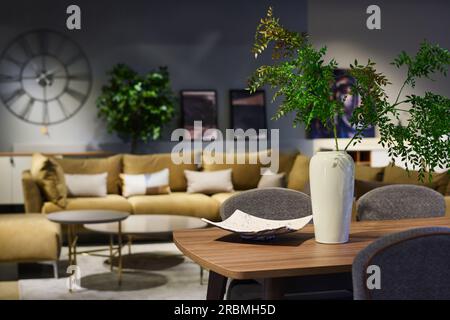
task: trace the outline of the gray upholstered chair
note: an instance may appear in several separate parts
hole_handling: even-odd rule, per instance
[[[354,299],[361,300],[366,300],[370,299],[377,300],[446,299],[450,299],[450,228],[436,227],[413,229],[383,237],[370,244],[357,255],[353,263],[352,272]],[[379,283],[375,280],[373,271],[367,271],[369,266],[379,266]],[[371,285],[369,290],[367,282]]]
[[[437,217],[445,215],[445,198],[439,193],[429,188],[423,186],[409,185],[402,185],[391,185],[377,188],[367,193],[360,197],[357,203],[357,218],[359,221],[368,220],[392,220],[414,218],[418,218]]]
[[[238,209],[255,216],[268,219],[279,220],[294,219],[304,217],[312,214],[311,200],[309,196],[304,193],[284,188],[265,188],[245,191],[232,196],[223,203],[220,209],[220,214],[222,219],[226,219]],[[351,275],[351,273],[332,275],[325,277],[303,277],[300,279],[293,279],[289,283],[289,288],[285,288],[291,296],[300,295],[304,298],[306,293],[313,291],[322,291],[329,288],[339,290],[343,288],[349,290],[344,292],[345,298],[351,297]],[[227,291],[227,299],[231,300],[252,299],[260,299],[262,295],[262,286],[258,280],[232,280]],[[338,292],[336,296],[341,297],[343,296],[342,292]],[[313,298],[319,298],[318,294]]]

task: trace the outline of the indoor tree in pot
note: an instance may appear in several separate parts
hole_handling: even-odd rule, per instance
[[[105,119],[107,123],[108,132],[116,132],[120,137],[131,139],[131,153],[137,152],[137,145],[139,141],[148,141],[149,138],[156,139],[160,138],[162,126],[171,120],[174,115],[175,96],[170,85],[169,74],[166,67],[161,67],[144,75],[140,75],[125,64],[116,64],[109,73],[110,77],[108,84],[102,87],[102,92],[97,101],[98,113],[100,117]]]
[[[436,167],[447,168],[450,161],[450,99],[427,91],[424,96],[410,95],[401,100],[402,92],[407,85],[414,88],[417,78],[427,78],[437,72],[446,75],[450,62],[450,51],[426,42],[422,43],[416,57],[411,57],[403,51],[392,63],[396,68],[407,66],[407,76],[394,102],[390,101],[385,92],[385,87],[390,84],[386,77],[375,70],[375,63],[369,60],[367,64],[361,65],[357,61],[349,67],[350,74],[356,79],[356,83],[351,89],[351,94],[359,94],[362,104],[352,113],[351,122],[356,132],[345,147],[341,150],[337,136],[336,118],[344,113],[344,100],[333,100],[332,85],[334,81],[334,71],[337,67],[337,62],[333,59],[325,63],[326,48],[316,49],[309,43],[307,34],[290,31],[281,26],[278,19],[273,16],[273,10],[269,8],[267,16],[263,18],[257,28],[253,50],[256,58],[273,43],[272,57],[274,64],[260,66],[249,80],[249,90],[254,91],[267,84],[275,90],[273,101],[279,97],[283,99],[273,119],[278,119],[291,112],[295,113],[294,126],[303,122],[308,130],[313,120],[317,119],[334,133],[335,151],[329,152],[318,152],[310,161],[310,183],[316,241],[323,243],[340,243],[348,241],[349,229],[354,190],[354,163],[346,151],[350,146],[358,143],[362,140],[364,130],[370,126],[378,126],[380,134],[380,144],[387,149],[392,160],[399,158],[404,161],[407,168],[419,169],[419,178],[424,179],[425,173],[429,171],[429,178]],[[399,126],[400,113],[407,113],[407,125]]]

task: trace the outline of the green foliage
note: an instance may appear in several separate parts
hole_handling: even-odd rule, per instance
[[[423,42],[415,56],[411,56],[402,51],[392,64],[398,68],[407,67],[406,78],[394,102],[390,102],[384,88],[390,84],[387,78],[376,70],[374,62],[369,60],[364,66],[356,61],[350,65],[350,74],[357,80],[351,92],[360,96],[361,106],[353,112],[351,122],[356,128],[356,133],[344,149],[361,142],[363,131],[370,126],[378,126],[380,134],[380,144],[387,149],[391,159],[400,158],[407,166],[412,164],[413,169],[419,170],[419,177],[422,181],[426,172],[432,173],[436,167],[447,168],[450,162],[450,100],[446,97],[427,91],[424,96],[410,95],[400,102],[400,98],[405,87],[415,88],[416,81],[423,78],[432,80],[432,75],[439,73],[446,76],[450,62],[450,52],[438,46]],[[331,85],[334,81],[333,71],[337,66],[336,60],[324,61],[326,47],[316,50],[308,41],[307,35],[290,31],[281,26],[278,19],[273,16],[273,12],[270,7],[267,14],[261,21],[257,29],[253,51],[256,58],[274,43],[272,56],[273,64],[260,66],[249,80],[249,90],[253,92],[264,85],[268,85],[276,90],[273,99],[284,97],[273,119],[282,117],[291,112],[295,113],[294,126],[302,122],[309,128],[312,120],[316,118],[325,126],[334,126],[336,116],[342,114],[344,107],[341,101],[333,101]],[[401,112],[406,116],[407,122],[404,126],[399,125]],[[334,130],[336,149],[339,150],[336,130]]]
[[[174,112],[175,97],[171,89],[168,70],[164,66],[145,75],[140,75],[125,64],[118,64],[108,73],[110,77],[108,84],[102,87],[102,93],[97,101],[98,113],[100,117],[106,119],[108,131],[117,133],[123,137],[128,137],[132,139],[132,152],[134,152],[138,140],[146,141],[150,138],[155,139],[160,138],[162,126],[173,118]]]
[[[264,65],[258,68],[249,81],[249,89],[253,92],[265,84],[277,89],[272,99],[274,100],[278,97],[284,97],[273,119],[278,119],[291,112],[296,112],[294,126],[300,123],[305,123],[308,128],[313,119],[317,118],[326,126],[334,125],[334,116],[343,112],[343,102],[330,99],[333,95],[331,85],[334,80],[334,70],[338,65],[333,59],[327,63],[323,60],[327,48],[315,49],[308,41],[306,35],[286,30],[273,15],[271,7],[266,17],[262,19],[257,29],[253,51],[256,57],[266,49],[271,42],[275,42],[272,57],[275,61],[273,65]]]

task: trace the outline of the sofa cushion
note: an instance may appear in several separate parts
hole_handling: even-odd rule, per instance
[[[357,200],[358,199],[365,194],[372,190],[377,188],[387,186],[392,184],[390,183],[386,183],[378,181],[371,181],[361,180],[355,179],[354,190],[354,196]]]
[[[122,182],[122,195],[126,197],[137,195],[169,194],[171,191],[169,185],[169,169],[166,168],[160,171],[152,173],[132,175],[124,174],[120,175]]]
[[[51,158],[38,153],[32,155],[31,174],[33,179],[37,184],[47,200],[53,202],[54,204],[64,208],[67,203],[67,188],[65,182],[64,172],[61,166],[52,158]]]
[[[118,195],[108,195],[105,197],[98,198],[96,197],[85,197],[71,198],[67,199],[67,206],[63,208],[51,202],[44,203],[42,210],[43,213],[50,213],[59,211],[64,210],[115,210],[128,212],[132,212],[132,208],[130,203],[123,197]]]
[[[226,163],[226,153],[219,153],[213,156],[205,154],[203,154],[202,163],[204,171],[214,171],[230,169],[232,170],[232,181],[235,190],[246,190],[256,188],[261,176],[261,169],[263,166],[260,162],[260,153],[254,152],[256,153],[234,154],[233,157],[233,163]],[[215,158],[222,159],[222,164],[214,163]],[[244,163],[237,163],[241,156]],[[267,151],[263,151],[265,155]]]
[[[2,214],[0,217],[0,262],[18,262],[23,261],[27,262],[53,260],[57,260],[59,256],[60,250],[61,232],[60,225],[49,221],[43,214]]]
[[[168,168],[170,172],[169,177],[169,184],[171,191],[186,191],[187,185],[184,170],[190,170],[194,171],[197,170],[197,165],[193,162],[195,155],[193,153],[191,164],[174,164],[172,161],[170,152],[165,154],[139,155],[123,155],[123,172],[126,174],[142,174],[153,173]]]
[[[298,151],[297,153],[280,153],[279,156],[279,168],[278,173],[283,173],[283,171],[286,175],[286,177],[288,176],[291,170],[298,155]]]
[[[185,170],[185,174],[187,181],[187,193],[199,193],[210,194],[222,192],[230,192],[234,191],[232,180],[232,169],[223,170],[204,172]]]
[[[302,155],[297,155],[296,159],[288,176],[288,181],[287,188],[303,192],[306,184],[309,180],[309,166],[310,158],[306,156]]]
[[[41,212],[42,205],[44,200],[42,196],[41,191],[39,187],[32,177],[31,172],[28,170],[22,172],[22,186],[24,197],[24,204],[26,213],[37,213]]]
[[[159,195],[133,196],[128,199],[132,206],[134,214],[160,214],[193,216],[215,220],[219,220],[219,204],[217,201],[206,195],[197,193],[190,194],[182,192],[174,192],[169,195]]]
[[[20,300],[18,281],[0,281],[0,300]]]
[[[107,194],[107,173],[93,174],[65,174],[65,179],[69,197],[105,197]]]
[[[275,187],[284,188],[286,187],[285,178],[286,175],[283,171],[282,173],[263,175],[262,175],[258,183],[257,189],[258,188],[273,188]]]
[[[374,168],[376,167],[374,167],[359,165],[355,165],[355,179],[367,181],[382,181],[385,167]]]
[[[240,192],[238,191],[234,191],[236,192],[224,193],[218,193],[211,196],[214,200],[218,201],[219,205],[220,205],[229,198],[234,195]]]
[[[86,159],[81,159],[67,158],[55,159],[61,166],[65,174],[98,174],[106,172],[108,173],[107,178],[107,190],[109,194],[120,194],[120,180],[119,175],[121,172],[121,167],[122,155],[118,155],[106,158]]]
[[[421,185],[429,187],[435,190],[445,196],[449,182],[449,176],[448,172],[438,173],[433,173],[431,183],[428,179],[428,174],[426,174],[423,182],[418,179],[419,176],[418,171],[409,170],[409,176],[408,173],[405,169],[395,166],[386,166],[384,173],[383,182],[393,184],[408,184]]]

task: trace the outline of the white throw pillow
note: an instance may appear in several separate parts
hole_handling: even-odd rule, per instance
[[[232,174],[232,169],[226,169],[228,170],[223,170],[203,172],[186,170],[184,170],[187,181],[187,193],[200,193],[211,194],[223,192],[232,192],[234,191],[231,174]]]
[[[68,191],[68,195],[71,197],[105,197],[107,194],[107,172],[99,174],[65,174],[65,181]]]
[[[120,177],[122,181],[122,195],[126,197],[137,195],[145,195],[166,194],[170,193],[169,180],[169,170],[167,168],[160,171],[154,173],[133,175],[127,174],[121,174]]]
[[[277,174],[269,174],[261,175],[261,177],[258,183],[257,188],[262,188],[281,187],[286,187],[285,177],[285,173],[279,173]]]

